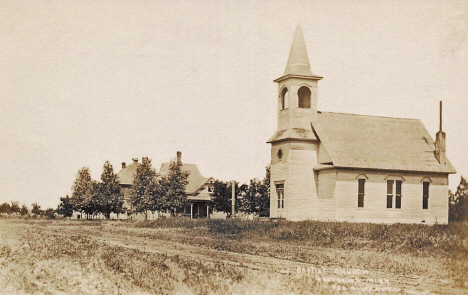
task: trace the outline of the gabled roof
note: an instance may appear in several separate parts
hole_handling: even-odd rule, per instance
[[[137,163],[135,162],[127,166],[120,171],[118,173],[120,184],[125,185],[132,185],[133,183],[134,174],[136,173],[137,165]]]
[[[446,165],[441,165],[435,157],[434,152],[435,148],[433,140],[423,125],[420,120],[371,116],[337,113],[319,112],[317,120],[312,126],[332,160],[334,167],[394,170],[449,173],[457,173],[448,160]]]
[[[188,179],[189,182],[186,188],[186,193],[189,194],[193,194],[198,191],[201,186],[211,179],[212,178],[206,178],[201,175],[196,164],[182,164],[182,170],[190,172]],[[169,170],[170,163],[163,163],[161,166],[159,173],[162,176],[167,175],[167,174]]]

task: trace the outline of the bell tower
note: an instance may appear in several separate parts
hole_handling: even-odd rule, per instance
[[[274,80],[278,85],[278,131],[293,128],[310,129],[310,123],[317,121],[317,104],[318,100],[317,93],[317,82],[323,78],[315,75],[311,71],[305,43],[301,26],[299,24],[296,28],[287,63],[284,73],[280,78]]]
[[[270,216],[276,218],[285,218],[289,220],[297,220],[311,218],[312,207],[317,194],[313,169],[317,163],[318,140],[312,130],[311,125],[317,122],[317,83],[323,78],[313,74],[310,67],[307,51],[301,26],[297,25],[291,47],[287,64],[283,75],[274,81],[278,84],[278,101],[277,115],[278,121],[276,133],[267,141],[271,144]]]

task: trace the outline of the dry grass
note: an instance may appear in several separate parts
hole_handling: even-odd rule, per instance
[[[292,286],[284,280],[292,280],[274,272],[258,272],[239,266],[227,265],[223,263],[155,253],[150,253],[136,249],[129,249],[97,242],[83,235],[66,233],[61,230],[45,227],[44,221],[37,224],[2,224],[0,248],[0,294],[261,294],[290,293]],[[310,285],[315,294],[324,294],[324,288],[316,283]],[[310,288],[305,294],[310,293]]]
[[[299,276],[293,273],[281,274],[274,270],[264,271],[212,259],[203,259],[198,256],[157,253],[140,248],[122,247],[105,241],[107,236],[140,237],[147,241],[171,241],[197,247],[208,251],[221,250],[284,259],[329,267],[368,269],[388,276],[420,278],[416,280],[430,280],[444,283],[444,291],[439,291],[436,284],[428,289],[435,291],[457,294],[467,291],[468,255],[468,227],[465,223],[446,226],[383,225],[316,222],[275,222],[228,220],[193,220],[182,218],[170,218],[149,222],[46,220],[0,220],[0,294],[214,294],[328,294],[333,291],[328,284],[320,283],[312,276]],[[98,235],[102,240],[92,239]]]

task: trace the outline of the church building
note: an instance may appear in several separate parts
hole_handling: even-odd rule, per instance
[[[448,175],[457,172],[446,157],[445,134],[442,130],[442,115],[440,116],[440,127],[435,143],[420,120],[325,112],[317,111],[318,93],[318,83],[322,78],[311,72],[302,29],[297,26],[284,74],[274,81],[278,84],[278,129],[268,141],[271,145],[271,172],[270,217],[291,220],[309,220],[391,223],[403,223],[444,224],[448,222]],[[439,110],[442,114],[442,103]]]

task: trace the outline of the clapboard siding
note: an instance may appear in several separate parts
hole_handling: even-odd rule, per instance
[[[430,224],[439,223],[444,224],[448,222],[448,200],[447,175],[431,175],[415,173],[403,173],[402,196],[401,209],[386,208],[387,192],[387,180],[384,178],[395,173],[389,172],[385,173],[380,171],[338,171],[337,176],[337,182],[335,191],[336,201],[336,212],[337,220],[342,221],[376,222],[391,223],[423,223]],[[365,174],[368,178],[365,185],[365,191],[364,208],[358,208],[357,204],[358,196],[358,182],[356,178],[360,174]],[[423,185],[421,181],[424,177],[430,177],[431,181],[429,195],[429,209],[422,209],[423,195]]]

